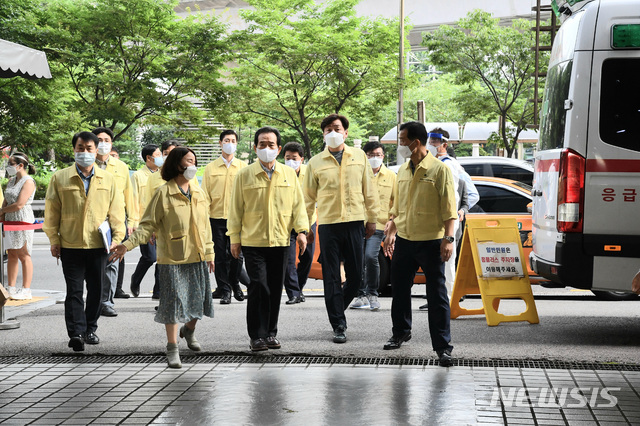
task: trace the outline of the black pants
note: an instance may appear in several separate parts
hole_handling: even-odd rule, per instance
[[[284,287],[289,298],[300,296],[308,278],[312,264],[315,248],[315,239],[313,244],[308,244],[306,250],[302,255],[298,256],[296,241],[298,234],[292,230],[290,238],[290,244],[288,252],[288,264],[285,276]],[[316,228],[316,224],[314,223],[310,229],[315,233]],[[296,267],[296,258],[299,258],[299,262]]]
[[[247,312],[247,323],[248,333],[251,339],[264,338],[277,335],[277,326],[282,295],[284,276],[287,264],[287,255],[289,247],[251,247],[243,246],[242,250],[246,260],[246,269],[251,281],[248,287]]]
[[[156,250],[156,244],[147,243],[139,246],[140,247],[141,257],[131,278],[131,287],[139,289],[142,281],[147,271],[157,261]],[[153,295],[159,295],[159,287],[157,265],[155,266],[154,276],[155,280],[153,290]],[[124,269],[122,264],[121,264],[119,272]]]
[[[334,330],[339,326],[346,327],[346,317],[344,312],[358,292],[363,279],[363,255],[365,231],[363,221],[356,221],[343,223],[318,225],[318,233],[321,250],[321,261],[324,287],[325,303],[330,323]],[[343,259],[346,277],[346,284],[342,286],[340,274],[340,263]]]
[[[61,260],[66,284],[65,317],[67,330],[69,337],[81,335],[96,331],[101,309],[101,294],[103,285],[107,285],[105,278],[105,268],[107,261],[107,254],[104,248],[94,249],[73,249],[61,248]],[[83,299],[84,281],[87,289],[86,308]]]
[[[400,336],[407,332],[411,331],[412,325],[411,296],[411,290],[416,272],[420,266],[425,274],[428,305],[428,313],[429,327],[433,349],[438,352],[447,349],[452,350],[450,330],[450,307],[445,284],[444,265],[440,256],[441,239],[425,241],[410,241],[397,236],[391,264],[392,306],[391,312],[393,327],[392,331],[394,336]]]
[[[235,287],[238,286],[240,273],[241,273],[243,258],[241,253],[240,259],[236,259],[231,255],[230,248],[230,238],[226,236],[227,228],[227,223],[226,219],[210,219],[214,249],[215,258],[214,260],[215,270],[214,274],[216,279],[217,287],[221,292],[230,294]]]

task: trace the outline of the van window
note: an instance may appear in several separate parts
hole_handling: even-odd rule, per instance
[[[541,114],[542,116],[540,129],[539,150],[543,150],[563,148],[566,119],[565,100],[567,100],[569,91],[572,66],[573,61],[566,61],[553,66],[548,72],[547,80],[544,93],[544,99]]]
[[[617,58],[604,61],[602,68],[600,103],[600,137],[605,143],[640,152],[640,99],[638,95],[640,91],[640,58]]]
[[[471,176],[492,176],[492,174],[490,173],[486,173],[485,166],[484,164],[462,164],[463,167],[467,173]]]

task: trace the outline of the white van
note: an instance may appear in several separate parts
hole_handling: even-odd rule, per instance
[[[544,95],[538,154],[535,160],[532,227],[533,250],[530,256],[531,267],[538,274],[560,285],[592,290],[598,296],[610,299],[630,298],[631,280],[640,268],[640,0],[603,0],[581,1],[558,1],[558,9],[565,12],[565,19],[554,41]]]

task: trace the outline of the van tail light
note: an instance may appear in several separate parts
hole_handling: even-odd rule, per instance
[[[559,176],[558,189],[557,232],[575,233],[582,232],[583,228],[585,165],[586,167],[586,159],[571,149],[564,149],[561,154]]]

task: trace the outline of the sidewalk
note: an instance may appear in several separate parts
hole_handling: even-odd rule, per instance
[[[383,360],[369,360],[379,364],[364,364],[347,359],[297,359],[273,356],[270,352],[267,356],[225,357],[183,357],[184,367],[179,370],[167,369],[161,356],[136,361],[133,357],[104,357],[94,360],[71,356],[27,361],[16,360],[0,365],[0,424],[172,424],[195,425],[225,424],[288,425],[390,425],[394,424],[465,425],[497,424],[554,425],[635,425],[640,424],[640,371],[565,369],[460,365],[448,368],[431,365],[385,365]],[[558,396],[550,397],[550,388],[557,390]],[[587,400],[581,399],[578,388]]]

